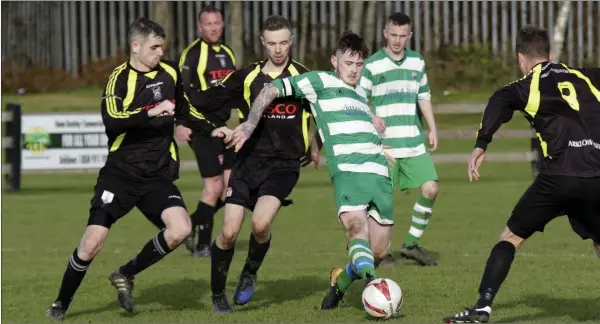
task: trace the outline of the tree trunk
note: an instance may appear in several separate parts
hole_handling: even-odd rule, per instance
[[[360,35],[361,34],[362,21],[364,16],[364,12],[363,10],[364,6],[362,1],[354,1],[350,3],[351,16],[350,25],[350,29],[351,31]]]
[[[557,18],[554,30],[555,30],[553,38],[553,56],[552,61],[555,63],[559,63],[562,52],[566,29],[569,16],[570,10],[571,1],[567,1],[563,1],[560,12]],[[549,4],[552,5],[552,3]]]
[[[166,37],[164,46],[163,50],[165,54],[165,57],[168,57],[169,49],[172,42],[172,38],[174,37],[173,30],[173,25],[170,7],[168,1],[151,1],[151,7],[152,5],[151,12],[152,14],[151,19],[161,24],[164,28]]]
[[[376,37],[375,32],[376,34],[376,24],[375,22],[377,11],[378,2],[372,1],[367,2],[366,18],[363,38],[364,38],[368,48],[372,52],[374,45]]]
[[[301,62],[305,62],[307,48],[309,45],[307,41],[308,35],[308,31],[310,12],[310,3],[307,1],[302,1],[300,22],[300,25],[298,29],[301,34],[300,39],[298,44],[299,48],[299,52],[298,59]]]
[[[243,28],[244,24],[243,1],[232,1],[227,3],[227,17],[226,19],[228,28],[227,32],[229,41],[228,45],[230,46],[236,58],[236,67],[239,68],[245,65],[244,50],[244,32]]]

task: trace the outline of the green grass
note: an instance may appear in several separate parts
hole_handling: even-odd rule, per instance
[[[292,195],[295,204],[281,210],[273,228],[273,244],[260,272],[255,297],[250,304],[227,316],[212,314],[209,289],[209,261],[190,258],[184,249],[179,249],[137,277],[134,295],[137,303],[135,315],[127,315],[116,305],[116,293],[106,278],[110,272],[133,257],[156,232],[136,209],[114,226],[101,253],[94,261],[67,315],[67,322],[89,323],[294,322],[368,322],[360,304],[361,283],[354,284],[340,309],[324,313],[317,308],[328,287],[328,271],[347,262],[344,234],[336,217],[332,189],[326,169],[305,168]],[[469,183],[462,164],[439,164],[440,192],[431,224],[423,239],[426,248],[432,251],[441,264],[437,267],[423,268],[402,260],[397,267],[383,267],[377,270],[379,276],[391,278],[400,284],[405,294],[403,317],[393,322],[439,322],[441,318],[475,302],[480,277],[488,255],[504,226],[511,209],[531,180],[529,164],[524,163],[484,164],[479,182]],[[42,322],[45,311],[55,297],[67,262],[84,229],[96,173],[23,175],[23,191],[15,194],[4,193],[2,207],[2,321],[22,323]],[[517,255],[510,274],[496,299],[492,321],[497,322],[531,321],[538,322],[594,322],[600,318],[598,264],[589,241],[582,241],[571,231],[567,219],[560,218],[548,225],[544,234],[534,236]],[[393,249],[398,250],[409,226],[411,208],[418,194],[414,191],[396,194],[396,225],[393,231]],[[228,292],[231,296],[246,255],[250,222],[245,223],[229,275]],[[195,207],[201,189],[200,176],[195,173],[184,173],[177,182],[189,207]],[[221,228],[222,211],[216,215],[216,228]]]
[[[10,102],[11,103],[15,102],[21,104],[24,112],[32,113],[35,112],[67,112],[90,111],[98,111],[102,92],[102,88],[87,88],[83,89],[75,89],[71,91],[66,91],[51,93],[27,93],[21,97],[13,93],[2,93],[2,102],[3,106]],[[441,104],[456,103],[485,103],[489,98],[491,91],[483,91],[465,92],[454,92],[448,95],[444,95],[440,93],[433,93],[433,101],[436,105]]]
[[[457,154],[462,153],[466,154],[472,152],[475,142],[474,138],[472,139],[462,139],[458,140],[454,139],[439,139],[438,149],[432,154],[444,154],[448,153]],[[487,152],[526,152],[530,150],[530,139],[498,139],[493,141],[489,146]],[[188,144],[179,145],[181,160],[195,160],[195,156]],[[320,153],[324,155],[324,151]]]

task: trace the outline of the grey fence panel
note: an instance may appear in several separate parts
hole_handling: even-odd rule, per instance
[[[473,0],[405,1],[386,0],[369,2],[362,6],[360,22],[352,21],[354,2],[340,1],[240,1],[243,13],[240,21],[226,21],[226,25],[232,23],[241,23],[244,31],[243,40],[230,39],[225,28],[225,39],[229,42],[244,41],[245,57],[260,57],[264,55],[260,41],[261,24],[270,14],[281,14],[291,19],[295,41],[292,53],[297,58],[333,50],[338,35],[352,26],[361,26],[358,31],[377,48],[383,44],[382,32],[389,14],[396,11],[402,11],[412,16],[414,36],[409,46],[418,51],[434,51],[445,45],[465,46],[476,43],[487,44],[495,55],[514,54],[517,31],[523,24],[532,23],[547,28],[552,38],[554,31],[554,24],[562,1],[527,0],[477,1]],[[76,75],[95,60],[108,58],[127,48],[127,27],[137,16],[152,16],[152,1],[30,2],[13,2],[2,2],[2,64],[26,64],[63,69]],[[575,0],[572,4],[566,30],[564,61],[572,65],[600,65],[600,24],[596,21],[600,14],[600,0]],[[197,13],[205,5],[212,4],[226,12],[233,3],[226,1],[173,1],[168,5],[173,15],[168,56],[176,58],[187,45],[197,38]],[[373,26],[366,25],[368,11],[374,13]],[[309,19],[303,24],[302,17]],[[364,35],[367,31],[376,34]]]

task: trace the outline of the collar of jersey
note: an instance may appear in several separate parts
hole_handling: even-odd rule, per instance
[[[269,75],[263,72],[262,69],[266,64],[268,62],[268,58],[264,60],[259,62],[260,72],[262,74],[271,78],[272,78],[274,81],[277,77],[273,79],[273,78]],[[278,77],[282,75],[287,71],[289,71],[288,69],[289,67],[292,63],[292,58],[290,57],[288,57],[288,61],[282,72],[280,73]]]
[[[207,42],[201,37],[200,38],[201,42],[205,43],[210,47],[217,52],[220,52],[222,43],[215,44],[211,44]]]
[[[397,65],[402,65],[408,56],[408,53],[409,49],[405,48],[405,52],[404,55],[400,61],[393,59],[385,49],[385,47],[381,49],[381,50],[387,58]]]
[[[154,69],[147,71],[140,71],[136,69],[131,65],[129,60],[128,59],[127,64],[128,68],[139,74],[145,74],[160,70],[161,69],[160,62],[157,65]]]

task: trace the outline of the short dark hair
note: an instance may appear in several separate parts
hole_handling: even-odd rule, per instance
[[[530,58],[546,58],[549,56],[551,48],[549,37],[547,31],[544,29],[534,25],[524,25],[519,31],[516,42],[516,51]]]
[[[362,38],[357,34],[350,31],[345,31],[337,42],[336,52],[339,51],[343,54],[349,51],[351,55],[356,54],[360,56],[361,58],[366,59],[369,54],[369,50],[363,38]]]
[[[159,37],[164,38],[166,37],[164,28],[158,23],[145,17],[140,17],[135,20],[129,27],[128,38],[130,44],[135,37],[141,36],[145,38],[153,34]]]
[[[198,20],[201,20],[201,15],[204,13],[219,13],[223,19],[223,14],[221,10],[212,5],[207,5],[202,8],[198,14]]]
[[[396,26],[411,25],[412,23],[411,18],[407,15],[403,13],[399,12],[395,12],[397,13],[392,13],[388,18],[388,23],[390,23]]]
[[[282,16],[278,15],[274,15],[270,16],[264,21],[263,26],[263,31],[275,31],[283,29],[287,29],[291,31],[292,29],[291,25],[288,19]]]

